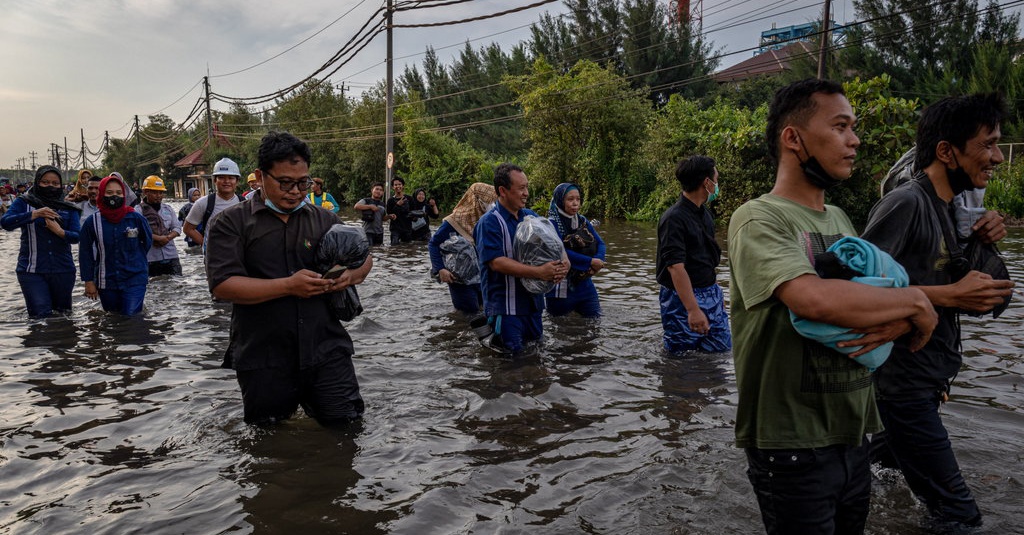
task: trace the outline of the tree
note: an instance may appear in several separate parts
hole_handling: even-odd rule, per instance
[[[532,144],[529,153],[530,175],[536,198],[541,199],[560,182],[576,182],[586,193],[586,212],[608,216],[625,216],[647,193],[653,185],[644,174],[636,172],[642,167],[639,154],[647,122],[653,116],[650,104],[645,100],[646,91],[629,88],[629,83],[610,68],[603,68],[590,61],[581,61],[566,73],[561,75],[543,58],[535,61],[533,71],[528,75],[508,78],[508,84],[517,95],[525,117],[526,131]]]

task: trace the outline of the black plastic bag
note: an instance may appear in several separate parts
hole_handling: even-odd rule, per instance
[[[455,275],[459,283],[469,285],[478,285],[480,281],[480,272],[476,248],[460,235],[454,234],[440,245],[440,250],[443,256],[444,267]]]
[[[364,232],[361,228],[340,224],[334,224],[328,231],[321,240],[317,255],[317,263],[321,273],[325,272],[335,265],[340,265],[352,270],[363,265],[369,254],[369,244]],[[336,318],[342,321],[350,321],[362,313],[363,309],[355,287],[349,286],[343,290],[332,292],[329,296],[332,311]]]

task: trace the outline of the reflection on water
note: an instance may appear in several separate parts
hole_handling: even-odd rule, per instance
[[[511,362],[481,348],[449,305],[447,292],[427,277],[428,262],[422,245],[376,248],[375,269],[360,291],[366,312],[348,325],[357,346],[356,366],[367,407],[365,422],[345,431],[325,430],[303,415],[271,430],[254,430],[241,423],[240,395],[232,372],[218,368],[227,341],[230,307],[210,301],[199,256],[184,255],[185,277],[156,279],[150,285],[145,316],[129,319],[106,315],[79,294],[71,317],[27,321],[13,271],[18,235],[0,233],[0,285],[10,297],[0,304],[0,468],[0,532],[335,533],[756,533],[762,529],[741,452],[731,446],[736,393],[730,356],[701,354],[667,359],[660,350],[661,331],[653,269],[656,240],[653,226],[613,222],[600,229],[609,246],[608,268],[596,278],[606,316],[600,320],[545,318],[546,345],[539,355]],[[1021,380],[1024,375],[1024,298],[1018,297],[997,322],[964,318],[966,365],[943,412],[964,471],[986,515],[985,533],[1014,533],[1024,512],[1020,496],[1024,487]],[[879,534],[915,533],[921,512],[898,475],[880,471],[867,532]],[[1024,280],[1024,232],[1015,229],[1003,245],[1015,279]]]

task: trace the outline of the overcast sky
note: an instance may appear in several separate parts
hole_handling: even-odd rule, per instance
[[[36,165],[48,163],[50,142],[63,145],[65,136],[73,155],[80,146],[80,128],[93,151],[100,146],[105,129],[114,137],[125,137],[136,114],[145,126],[148,114],[164,113],[177,122],[185,118],[202,92],[201,78],[209,72],[213,91],[227,96],[248,97],[270,93],[305,78],[332,55],[384,4],[384,0],[296,0],[289,2],[251,0],[0,0],[0,168],[14,168],[17,159],[37,152]],[[762,30],[811,21],[819,17],[823,0],[704,0],[703,29],[718,51],[728,54],[721,59],[723,68],[750,57]],[[507,46],[529,37],[529,26],[546,11],[559,16],[566,8],[557,2],[502,17],[436,29],[395,29],[396,76],[406,64],[420,64],[426,46],[433,45],[442,61],[450,62],[468,38],[476,48],[494,41]],[[394,24],[412,24],[463,19],[532,4],[537,0],[478,0],[450,6],[397,13]],[[330,80],[359,92],[384,78],[385,39],[382,34]],[[840,23],[855,19],[850,0],[835,0],[833,19]],[[273,57],[309,37],[306,42],[256,68],[229,75]]]

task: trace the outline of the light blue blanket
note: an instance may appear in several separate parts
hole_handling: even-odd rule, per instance
[[[842,264],[864,276],[852,277],[852,281],[879,287],[900,288],[909,286],[909,278],[904,268],[887,253],[865,240],[854,237],[844,237],[829,247],[827,251],[834,253]],[[792,322],[798,333],[805,337],[821,343],[844,354],[850,354],[860,349],[860,346],[848,347],[836,347],[838,342],[853,340],[864,336],[845,328],[803,319],[790,312]],[[857,362],[867,367],[872,372],[886,361],[894,344],[889,342],[863,355],[854,358]]]

